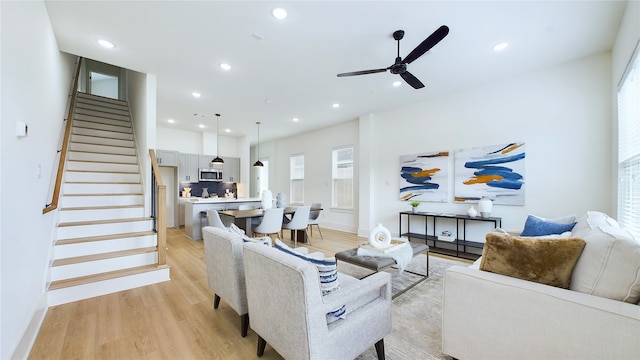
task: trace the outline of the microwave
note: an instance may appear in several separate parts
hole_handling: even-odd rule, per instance
[[[210,168],[200,168],[199,171],[199,181],[223,181],[222,172],[222,170]]]

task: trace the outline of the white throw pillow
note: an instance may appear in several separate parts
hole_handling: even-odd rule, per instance
[[[573,236],[582,238],[586,241],[586,245],[573,271],[570,289],[576,291],[635,304],[640,300],[640,241],[634,239],[632,235],[625,230],[617,226],[612,226],[610,219],[605,213],[589,212],[586,217],[580,220],[578,230],[573,232]]]

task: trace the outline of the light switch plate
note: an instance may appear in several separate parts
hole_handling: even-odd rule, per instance
[[[28,128],[25,122],[21,121],[17,121],[16,126],[16,136],[19,137],[23,137],[27,136]]]

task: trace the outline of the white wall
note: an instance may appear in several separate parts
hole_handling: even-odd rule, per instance
[[[372,192],[377,198],[374,222],[381,222],[394,233],[398,233],[398,211],[409,210],[408,204],[398,200],[399,155],[436,151],[515,142],[526,142],[525,206],[513,206],[495,205],[492,215],[503,218],[502,228],[521,229],[529,213],[547,217],[554,217],[571,214],[581,215],[587,210],[599,210],[609,213],[611,209],[610,188],[611,111],[610,90],[610,55],[606,53],[457,93],[433,99],[418,105],[375,115],[374,144],[393,144],[389,146],[376,146],[371,149],[374,153],[374,188]],[[455,213],[465,213],[469,204],[453,204],[453,193],[449,197],[449,203],[425,203],[420,207],[424,211]]]
[[[52,244],[57,212],[53,211],[43,215],[42,211],[46,204],[51,202],[50,193],[52,175],[57,170],[56,153],[66,111],[66,105],[74,67],[75,57],[59,53],[44,4],[40,1],[18,2],[1,1],[0,5],[1,19],[1,104],[0,205],[0,358],[26,358],[47,309],[46,286],[50,250]],[[16,121],[25,121],[28,126],[28,136],[21,138],[15,137]]]
[[[151,172],[150,167],[149,148],[156,148],[156,104],[157,80],[155,75],[151,74],[146,74],[133,71],[127,71],[127,95],[132,116],[134,133],[136,141],[136,146],[141,169],[142,180],[145,188],[145,212],[148,217],[151,213],[151,184],[150,180]]]

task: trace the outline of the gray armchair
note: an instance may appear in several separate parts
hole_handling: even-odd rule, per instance
[[[231,232],[226,229],[208,226],[203,228],[203,232],[206,266],[208,278],[208,284],[214,293],[214,301],[213,308],[217,309],[222,297],[241,317],[241,334],[244,338],[247,334],[249,322],[245,280],[245,273],[243,263],[243,240],[239,235]],[[263,245],[259,246],[268,247]]]
[[[390,274],[383,272],[377,273],[360,280],[339,272],[338,278],[340,289],[327,295],[322,295],[317,266],[276,249],[256,244],[245,243],[244,250],[247,296],[252,328],[258,335],[258,356],[262,356],[267,343],[285,359],[353,359],[374,345],[379,359],[385,359],[383,338],[391,331],[391,293]],[[326,314],[345,304],[346,318],[338,319]]]

